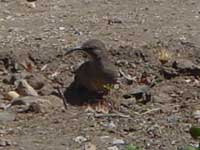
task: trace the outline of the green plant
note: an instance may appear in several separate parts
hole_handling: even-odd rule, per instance
[[[197,150],[199,149],[192,147],[194,146],[186,146],[184,147],[183,147],[179,150]]]
[[[125,149],[126,150],[139,150],[139,147],[131,144],[130,144],[126,146]]]
[[[200,150],[200,128],[198,127],[192,126],[189,131],[191,136],[193,136],[191,137],[199,142],[199,146],[195,149],[197,150]]]
[[[180,146],[180,150],[200,150],[200,128],[195,126],[192,126],[189,131],[190,134],[192,138],[198,141],[199,143],[198,147],[189,145],[181,147]]]

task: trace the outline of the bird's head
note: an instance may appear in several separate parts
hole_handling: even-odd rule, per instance
[[[64,50],[66,51],[65,55],[66,55],[72,52],[79,50],[81,50],[85,52],[94,59],[101,59],[102,55],[103,55],[103,51],[106,49],[105,45],[102,41],[94,39],[90,39],[92,40],[89,40],[84,43],[80,46],[72,48],[65,48]]]

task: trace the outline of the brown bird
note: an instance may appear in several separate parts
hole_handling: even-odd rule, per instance
[[[90,58],[89,60],[84,63],[76,70],[75,75],[75,86],[79,87],[83,87],[87,89],[89,91],[104,95],[108,93],[113,85],[117,82],[117,79],[118,75],[117,70],[110,60],[107,56],[107,50],[104,43],[99,40],[94,39],[90,40],[86,41],[88,42],[83,43],[83,45],[78,47],[68,49],[67,47],[65,50],[67,55],[68,54],[74,51],[81,50],[85,52]]]

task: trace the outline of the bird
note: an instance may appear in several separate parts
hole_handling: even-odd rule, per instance
[[[118,73],[116,68],[114,64],[112,64],[110,59],[108,57],[107,49],[105,45],[101,40],[95,39],[91,39],[81,44],[83,45],[72,48],[64,48],[65,52],[65,56],[75,51],[79,51],[79,50],[84,52],[89,56],[89,60],[83,63],[75,72],[74,83],[76,87],[82,87],[86,89],[91,92],[102,95],[108,94],[111,89],[112,89],[113,85],[117,83]]]

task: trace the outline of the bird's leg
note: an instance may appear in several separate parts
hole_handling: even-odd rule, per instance
[[[68,109],[68,105],[67,100],[65,97],[62,89],[58,87],[57,89],[59,94],[61,97],[62,98],[65,109]]]

